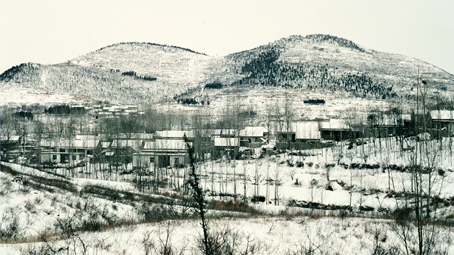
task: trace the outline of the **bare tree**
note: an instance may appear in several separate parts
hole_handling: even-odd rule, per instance
[[[207,211],[206,206],[207,202],[205,199],[205,193],[200,185],[200,181],[199,176],[196,171],[195,164],[194,155],[194,151],[192,145],[191,147],[185,135],[184,138],[188,151],[190,163],[189,165],[190,167],[188,183],[191,188],[191,195],[194,201],[194,205],[193,206],[196,210],[201,220],[202,229],[203,233],[203,241],[202,241],[204,249],[204,253],[207,255],[211,255],[215,252],[210,244],[210,238],[208,222],[206,216]]]
[[[11,150],[13,145],[10,140],[12,136],[16,134],[15,127],[15,120],[14,120],[12,111],[4,109],[3,109],[0,115],[1,130],[2,138],[2,144],[1,148],[2,152],[5,156],[5,159],[2,158],[2,160],[8,160],[10,151]]]
[[[398,205],[395,212],[396,222],[394,229],[404,244],[406,254],[415,253],[420,255],[427,254],[442,254],[445,252],[438,241],[439,236],[436,211],[437,207],[436,203],[432,203],[434,184],[439,181],[441,190],[443,181],[443,174],[439,178],[435,173],[435,168],[439,159],[440,152],[437,140],[431,140],[426,135],[422,135],[414,142],[415,148],[410,154],[410,174],[412,186],[409,191],[404,185],[405,200],[403,205]],[[419,93],[420,80],[418,75],[418,96],[416,104],[419,107],[425,112],[427,102],[426,99],[427,94],[425,90]],[[416,121],[415,131],[424,133],[428,132],[427,123],[425,119]],[[424,86],[427,83],[423,82]]]
[[[292,127],[291,126],[295,115],[293,106],[293,102],[289,95],[287,91],[286,91],[284,95],[283,114],[284,119],[285,129],[286,132],[290,132],[292,129]]]

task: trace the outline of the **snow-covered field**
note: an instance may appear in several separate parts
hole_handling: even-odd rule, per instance
[[[365,144],[348,149],[348,144],[342,143],[330,148],[285,152],[275,155],[243,160],[218,160],[197,164],[197,171],[202,175],[201,186],[215,195],[208,196],[208,200],[229,199],[236,193],[240,200],[245,193],[249,200],[252,196],[263,196],[265,201],[252,205],[260,212],[256,216],[245,213],[235,214],[239,217],[212,219],[212,231],[227,231],[237,238],[236,244],[238,249],[256,247],[258,254],[301,254],[311,248],[315,250],[315,254],[372,254],[377,245],[384,248],[403,247],[396,231],[394,221],[381,219],[406,200],[397,195],[411,191],[411,175],[408,171],[388,169],[383,166],[408,166],[415,160],[413,147],[427,146],[418,163],[424,166],[432,166],[435,170],[431,176],[432,196],[449,201],[454,195],[454,163],[453,157],[454,143],[448,138],[443,138],[441,145],[437,140],[417,142],[408,138],[405,144],[406,151],[400,150],[396,138],[367,139]],[[82,249],[86,246],[88,254],[147,254],[145,249],[162,249],[168,232],[171,248],[189,255],[197,252],[197,240],[201,231],[199,222],[190,218],[136,225],[150,212],[157,213],[151,208],[162,205],[150,203],[145,204],[139,201],[115,200],[82,192],[91,186],[142,195],[131,182],[78,178],[65,178],[24,166],[2,162],[2,166],[7,166],[22,174],[23,179],[19,180],[8,173],[0,172],[0,208],[2,239],[15,241],[0,245],[0,254],[20,254],[41,249],[43,244],[34,242],[47,235],[50,241],[45,246],[55,248],[75,245],[77,254],[83,253]],[[58,182],[67,182],[75,191],[54,188],[44,189],[29,185],[35,181],[32,177]],[[173,189],[184,184],[182,171],[181,175],[167,177],[174,179],[165,187],[160,188],[160,193],[179,194]],[[437,226],[441,247],[449,246],[453,237],[449,228]],[[451,219],[454,214],[452,206],[446,203],[431,214],[442,219]],[[60,232],[67,222],[71,222],[76,231],[64,240],[53,240],[55,234]],[[333,206],[329,210],[311,209],[309,203],[318,205],[341,206],[352,206],[346,213]],[[171,209],[179,213],[188,209],[175,204]],[[101,232],[76,232],[89,226]],[[423,174],[423,187],[429,182],[429,174]],[[316,216],[304,217],[294,215],[307,215],[312,213]],[[152,195],[158,198],[166,198],[161,195]],[[377,166],[369,168],[360,165]],[[124,175],[125,180],[133,178]]]
[[[44,190],[39,190],[26,185],[27,179],[23,180],[24,184],[11,176],[0,171],[1,201],[0,213],[1,217],[1,227],[2,237],[19,239],[26,238],[35,237],[58,230],[59,224],[66,221],[71,221],[75,228],[88,224],[93,220],[103,224],[113,221],[133,222],[138,221],[138,213],[134,206],[129,205],[95,197],[82,196],[60,189],[54,188],[52,192]]]
[[[353,255],[374,254],[374,250],[385,249],[402,248],[402,242],[393,229],[396,225],[391,221],[387,220],[360,218],[343,218],[325,217],[321,218],[299,217],[260,217],[247,219],[235,218],[227,218],[210,221],[211,233],[228,240],[237,255],[247,250],[252,254],[349,254]],[[94,233],[89,232],[77,234],[77,238],[62,240],[50,240],[46,243],[0,244],[0,254],[30,254],[33,250],[36,254],[51,250],[57,250],[68,247],[64,254],[162,254],[163,247],[170,247],[175,254],[200,254],[198,246],[201,235],[200,223],[196,220],[186,220],[182,221],[165,221],[160,223],[132,225]],[[440,228],[436,238],[439,249],[447,251],[447,254],[452,254],[454,250],[449,246],[454,236],[448,229]]]
[[[85,103],[89,100],[79,100],[76,96],[69,93],[52,93],[48,92],[43,89],[21,86],[17,86],[17,84],[12,85],[6,85],[2,87],[2,96],[0,99],[0,106],[17,107],[24,105],[41,105],[46,106],[56,104],[70,104]]]
[[[289,100],[296,119],[337,118],[341,116],[345,117],[345,113],[349,110],[354,109],[360,113],[364,113],[373,108],[386,109],[392,104],[388,101],[384,101],[358,98],[352,96],[345,92],[339,91],[335,93],[326,92],[290,90],[289,89],[260,86],[255,87],[237,88],[228,88],[220,90],[210,90],[206,89],[205,91],[210,99],[210,104],[209,108],[213,114],[220,114],[228,107],[232,108],[239,103],[244,110],[251,109],[256,112],[259,118],[267,116],[266,109],[270,107],[275,107],[282,108],[286,100]],[[308,99],[324,99],[326,103],[323,105],[305,105],[303,101]],[[178,108],[185,109],[190,107],[179,106]],[[287,93],[287,99],[284,97]]]

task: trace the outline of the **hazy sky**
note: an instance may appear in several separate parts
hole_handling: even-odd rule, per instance
[[[329,34],[351,40],[361,46],[375,50],[406,55],[426,61],[454,74],[454,0],[435,1],[419,0],[341,0],[249,1],[195,1],[107,0],[103,1],[87,0],[0,0],[0,73],[14,65],[26,62],[35,62],[45,64],[60,63],[114,43],[136,41],[180,46],[211,55],[223,55],[253,48],[290,35],[303,35],[319,33]]]

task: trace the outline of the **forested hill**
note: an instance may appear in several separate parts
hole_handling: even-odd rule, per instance
[[[237,79],[233,84],[261,84],[271,86],[279,86],[302,89],[324,89],[334,92],[340,90],[345,90],[359,97],[370,97],[383,99],[397,97],[414,97],[413,88],[418,73],[432,73],[423,77],[429,80],[429,86],[435,90],[454,92],[454,76],[437,67],[417,59],[401,55],[375,51],[361,47],[351,41],[333,36],[317,34],[305,36],[291,36],[254,49],[233,54],[227,56],[231,68],[234,72],[243,74],[242,79]]]
[[[316,34],[305,36],[290,36],[253,49],[247,50],[222,57],[213,57],[191,50],[179,47],[137,42],[114,44],[75,58],[64,63],[52,65],[30,64],[22,64],[5,71],[0,77],[0,88],[13,94],[15,89],[32,88],[52,94],[58,93],[62,94],[66,93],[119,103],[147,103],[176,100],[199,95],[207,84],[214,84],[217,90],[221,91],[232,86],[241,86],[247,89],[249,85],[284,87],[301,91],[322,91],[329,93],[344,91],[361,98],[387,99],[394,98],[411,98],[415,96],[414,86],[418,72],[423,73],[428,85],[429,93],[436,94],[447,97],[454,93],[454,76],[437,67],[417,59],[397,54],[380,52],[362,47],[349,40],[329,35]],[[7,104],[7,96],[0,103]]]

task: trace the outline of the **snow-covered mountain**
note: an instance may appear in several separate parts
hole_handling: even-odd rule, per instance
[[[64,98],[64,102],[86,100],[105,100],[116,103],[150,103],[166,101],[175,101],[179,98],[199,96],[206,84],[214,83],[222,84],[222,88],[206,91],[214,98],[219,98],[218,94],[235,93],[230,87],[241,87],[242,94],[249,88],[260,86],[283,87],[293,89],[299,93],[315,91],[336,95],[340,91],[356,97],[376,99],[403,98],[413,98],[417,92],[414,88],[419,72],[427,82],[430,94],[448,97],[454,93],[454,76],[437,67],[417,59],[397,54],[379,52],[359,46],[351,41],[333,36],[316,34],[305,36],[290,36],[256,48],[220,57],[214,57],[179,47],[147,43],[121,43],[108,46],[60,64],[46,65],[28,63],[13,67],[0,75],[0,86],[3,95],[0,104],[5,105],[16,103],[26,104],[53,100],[44,100],[46,95],[55,99]]]

